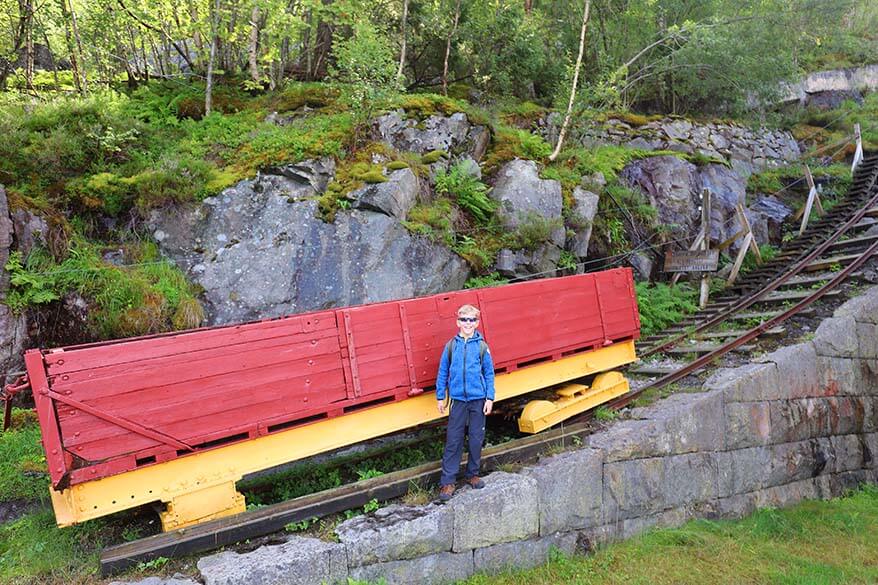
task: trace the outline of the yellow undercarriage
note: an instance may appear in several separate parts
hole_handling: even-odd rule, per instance
[[[163,529],[169,531],[245,511],[244,498],[234,486],[244,475],[402,430],[441,418],[432,392],[415,397],[338,417],[316,422],[252,440],[221,447],[74,486],[64,491],[50,490],[58,525],[63,527],[152,502],[161,501],[167,506],[161,517]],[[501,401],[631,363],[636,358],[633,341],[616,344],[589,352],[523,368],[496,376],[496,400]],[[521,423],[524,432],[535,432],[614,397],[621,386],[598,381],[598,376],[590,390],[562,389],[557,402],[537,401],[530,403],[523,414],[527,422]]]

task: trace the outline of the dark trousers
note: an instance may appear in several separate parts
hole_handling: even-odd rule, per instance
[[[465,434],[468,427],[468,439],[467,446],[468,460],[465,473],[466,480],[479,475],[481,452],[485,434],[484,399],[467,401],[451,400],[448,422],[445,448],[442,460],[442,472],[440,482],[442,486],[455,483],[463,450]]]

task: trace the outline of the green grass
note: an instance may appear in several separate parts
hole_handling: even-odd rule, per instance
[[[0,501],[24,500],[37,501],[48,499],[49,480],[45,457],[40,440],[41,436],[39,427],[31,412],[15,409],[13,413],[13,428],[0,433]]]
[[[15,521],[0,526],[0,582],[21,585],[66,584],[96,582],[99,568],[98,556],[105,539],[105,522],[94,521],[78,526],[62,529],[56,526],[53,511],[43,510],[22,517]]]
[[[654,530],[626,542],[610,546],[589,557],[554,554],[546,565],[528,571],[510,571],[497,576],[478,575],[463,582],[467,585],[546,585],[565,584],[588,585],[631,584],[656,585],[744,585],[755,584],[794,585],[866,584],[878,582],[878,489],[871,485],[847,497],[826,502],[808,501],[787,510],[764,509],[741,521],[692,521],[679,528]]]

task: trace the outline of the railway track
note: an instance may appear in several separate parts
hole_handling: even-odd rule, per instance
[[[622,409],[647,390],[664,386],[700,370],[720,357],[761,337],[783,334],[783,322],[806,310],[818,300],[837,293],[837,288],[878,252],[878,235],[864,236],[864,232],[878,224],[878,153],[866,158],[856,171],[848,196],[801,235],[783,246],[778,256],[744,277],[706,307],[668,330],[641,341],[647,345],[640,352],[641,358],[663,353],[695,356],[672,367],[650,370],[642,366],[629,368],[628,375],[651,375],[659,378],[609,403],[610,408]],[[436,484],[440,473],[438,461],[399,471],[180,530],[164,533],[105,549],[101,556],[101,571],[106,576],[158,557],[172,557],[198,553],[282,530],[287,524],[326,516],[361,507],[375,498],[384,501],[404,496],[412,485]],[[483,455],[485,469],[494,469],[507,462],[521,462],[536,458],[554,446],[575,443],[590,433],[593,427],[587,422],[591,415],[587,413],[570,421],[562,427],[486,449]],[[749,327],[740,324],[758,321],[758,325]],[[789,290],[803,287],[808,290]]]

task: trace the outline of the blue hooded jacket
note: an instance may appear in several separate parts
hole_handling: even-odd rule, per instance
[[[475,331],[472,337],[465,341],[459,333],[451,341],[451,361],[449,365],[448,352],[443,348],[437,376],[436,388],[437,400],[445,400],[447,390],[453,400],[468,401],[484,399],[493,400],[495,395],[494,380],[494,368],[490,351],[486,350],[483,357],[480,356],[480,343],[484,340],[479,332]]]

